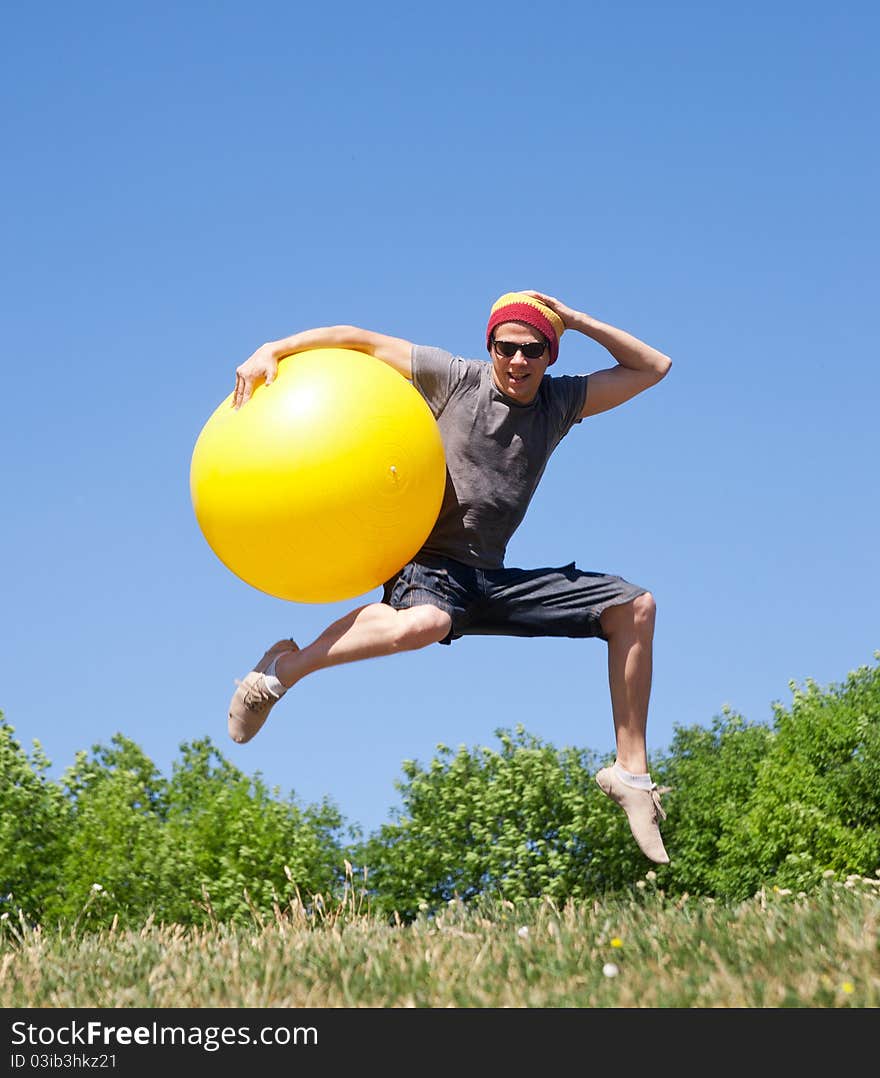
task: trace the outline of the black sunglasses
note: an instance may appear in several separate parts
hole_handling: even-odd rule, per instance
[[[523,344],[511,341],[500,341],[493,338],[492,341],[494,347],[501,355],[507,358],[512,358],[520,350],[524,358],[532,360],[540,358],[544,353],[547,347],[547,343],[535,342],[530,342]]]

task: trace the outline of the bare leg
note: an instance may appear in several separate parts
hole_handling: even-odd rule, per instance
[[[452,619],[446,612],[434,606],[426,605],[398,611],[383,603],[374,603],[354,610],[331,625],[310,645],[300,650],[292,640],[280,641],[269,649],[251,672],[240,681],[229,705],[227,726],[230,737],[239,744],[249,741],[259,732],[280,697],[267,680],[267,673],[275,663],[274,674],[287,689],[309,673],[329,666],[421,648],[442,639],[449,631]],[[292,650],[282,650],[290,645]]]
[[[646,732],[652,677],[652,653],[656,608],[653,596],[646,592],[631,602],[607,608],[601,616],[602,627],[608,639],[608,671],[618,762],[626,770],[636,774],[644,774],[648,772]]]
[[[644,593],[631,602],[608,608],[601,617],[603,630],[608,638],[608,672],[617,747],[616,766],[601,769],[595,777],[602,790],[625,811],[631,831],[643,853],[654,862],[662,864],[670,862],[659,829],[659,818],[665,816],[659,796],[666,788],[657,788],[648,775],[646,729],[652,674],[652,650],[656,608],[652,594]]]
[[[435,606],[423,605],[398,611],[384,603],[374,603],[353,610],[332,624],[309,645],[299,650],[285,653],[277,660],[275,674],[288,689],[307,674],[327,667],[421,648],[445,638],[452,624],[449,614]]]

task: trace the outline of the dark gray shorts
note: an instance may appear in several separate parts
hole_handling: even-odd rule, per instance
[[[549,567],[529,570],[516,568],[480,569],[449,559],[422,556],[418,561],[410,562],[384,586],[383,601],[397,610],[430,604],[448,612],[452,619],[451,631],[441,643],[448,644],[464,635],[503,635],[523,637],[541,636],[606,639],[600,624],[600,615],[609,606],[628,602],[648,591],[617,576],[579,570],[574,563],[558,568]]]

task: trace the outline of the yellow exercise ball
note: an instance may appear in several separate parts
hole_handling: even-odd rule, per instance
[[[209,417],[195,443],[190,468],[190,491],[196,519],[207,542],[222,563],[242,580],[269,595],[298,602],[319,603],[352,598],[383,584],[418,552],[437,519],[445,486],[445,456],[439,430],[430,409],[415,387],[396,370],[370,355],[346,348],[316,348],[284,358],[271,385],[259,385],[247,403],[235,411],[231,393]]]

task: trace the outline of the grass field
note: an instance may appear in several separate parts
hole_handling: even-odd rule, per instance
[[[308,905],[296,904],[248,927],[216,924],[202,930],[150,923],[135,931],[113,927],[97,932],[58,932],[5,918],[0,924],[0,1007],[5,1008],[410,1008],[863,1008],[880,1006],[880,880],[853,877],[845,881],[830,880],[809,896],[774,890],[737,905],[723,905],[704,898],[667,899],[649,873],[628,898],[558,906],[547,900],[519,906],[504,901],[468,907],[459,903],[409,924],[388,924],[371,915],[361,894],[328,909],[316,895]]]

